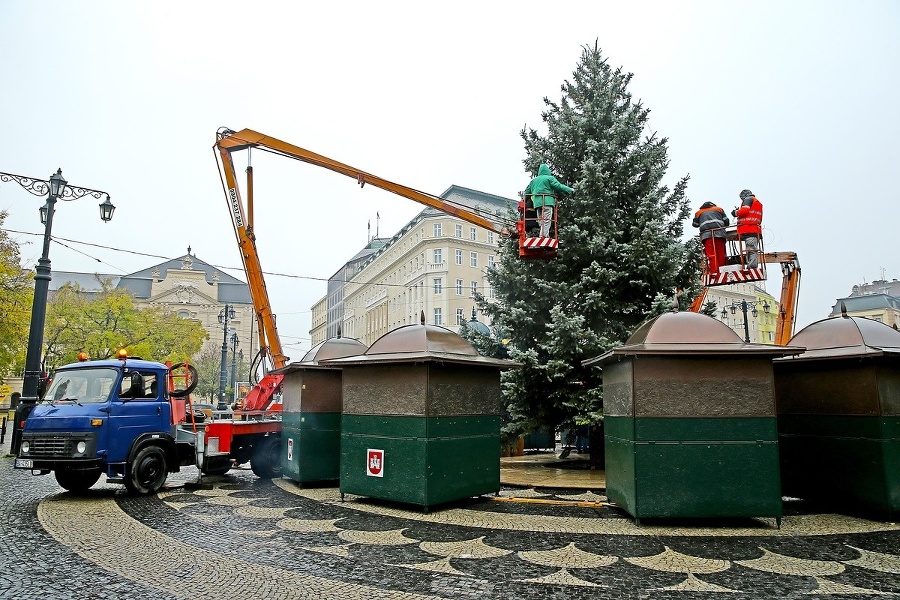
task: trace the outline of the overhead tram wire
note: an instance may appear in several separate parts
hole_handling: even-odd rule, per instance
[[[55,236],[51,236],[51,240],[92,260],[126,273],[124,269],[110,264],[96,257],[63,244],[59,240],[71,243],[89,246],[107,250],[168,261],[171,257],[136,251],[123,249],[110,246]],[[334,281],[330,278],[268,271],[262,271],[266,275],[292,279],[296,279],[325,282]],[[409,285],[404,284],[380,282],[368,282],[368,285],[388,287],[394,287],[408,289]],[[225,266],[212,263],[206,263],[223,271],[232,271],[244,273],[243,267],[237,267]],[[26,235],[39,236],[44,235],[35,233],[3,228],[2,231]],[[363,283],[350,280],[338,281],[344,284],[364,285]],[[471,289],[469,285],[465,289]]]

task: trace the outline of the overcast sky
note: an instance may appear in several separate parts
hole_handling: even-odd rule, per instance
[[[896,217],[900,204],[897,140],[900,136],[900,3],[892,0],[564,2],[168,2],[0,0],[0,170],[45,179],[60,167],[70,184],[108,191],[117,209],[113,221],[103,225],[93,198],[58,204],[53,236],[102,246],[53,244],[50,256],[53,270],[127,274],[184,254],[189,244],[197,257],[243,279],[240,258],[212,150],[217,128],[254,129],[397,182],[438,195],[453,184],[511,198],[528,183],[520,131],[524,125],[541,128],[542,98],[560,99],[560,86],[574,71],[583,45],[598,42],[611,64],[634,74],[630,91],[651,110],[650,127],[669,140],[669,183],[688,173],[692,211],[708,200],[733,209],[743,188],[751,188],[765,205],[764,235],[766,251],[797,251],[802,268],[799,328],[827,316],[836,299],[849,294],[853,284],[900,277]],[[383,236],[393,235],[423,207],[326,170],[258,152],[253,154],[258,248],[266,278],[283,342],[296,361],[309,346],[310,306],[326,293],[324,281],[367,242],[367,222]],[[44,201],[7,182],[0,185],[0,208],[9,211],[6,229],[41,234],[38,210]],[[14,233],[29,268],[40,255],[40,236]],[[778,296],[780,271],[772,267],[767,289]]]

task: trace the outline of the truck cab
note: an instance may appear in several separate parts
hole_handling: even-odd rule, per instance
[[[105,474],[110,482],[124,483],[131,492],[140,494],[155,493],[162,486],[169,472],[178,471],[180,466],[195,463],[194,448],[196,438],[180,443],[187,432],[177,426],[184,421],[184,399],[170,398],[169,387],[170,368],[162,363],[130,358],[73,363],[58,369],[48,390],[24,423],[20,448],[13,467],[41,475],[54,472],[57,482],[65,489],[78,492],[88,489]]]

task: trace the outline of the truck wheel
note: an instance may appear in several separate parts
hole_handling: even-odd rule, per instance
[[[95,484],[99,479],[102,471],[98,468],[89,470],[59,469],[54,472],[56,480],[61,487],[71,492],[78,493],[84,492]]]
[[[270,436],[262,439],[259,443],[254,445],[250,461],[252,471],[259,477],[265,479],[280,478],[282,474],[282,465],[280,453],[280,436]]]
[[[165,482],[168,473],[165,454],[159,446],[147,446],[139,450],[129,465],[125,479],[125,485],[129,492],[139,495],[149,495],[157,492]]]

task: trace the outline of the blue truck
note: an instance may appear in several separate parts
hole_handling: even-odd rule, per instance
[[[195,465],[205,474],[224,474],[234,466],[250,461],[254,474],[268,478],[280,476],[280,414],[241,415],[240,419],[206,420],[191,408],[190,393],[197,381],[194,367],[181,364],[173,366],[122,355],[117,359],[78,362],[57,368],[49,388],[24,421],[19,450],[13,467],[41,475],[53,472],[60,486],[72,492],[83,492],[92,486],[105,474],[107,482],[124,484],[130,493],[142,495],[156,493],[164,484],[169,473],[178,472],[182,466]]]

